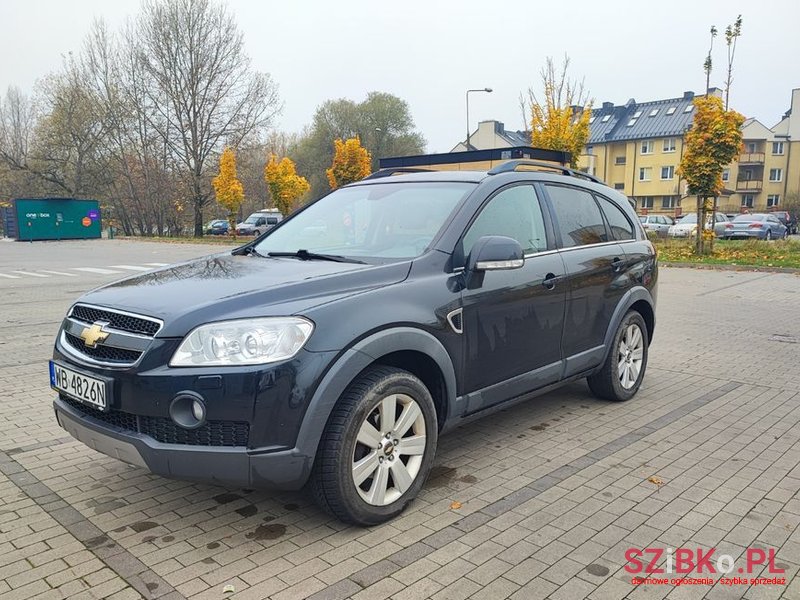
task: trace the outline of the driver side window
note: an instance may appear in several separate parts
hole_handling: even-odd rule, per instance
[[[496,194],[482,210],[463,238],[464,257],[468,255],[476,241],[482,236],[495,235],[511,237],[519,242],[525,254],[540,252],[547,249],[546,230],[540,205],[533,186],[525,184],[506,188]]]

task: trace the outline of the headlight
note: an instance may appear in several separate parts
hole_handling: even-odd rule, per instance
[[[200,326],[189,333],[184,339],[170,361],[170,366],[227,366],[264,364],[289,359],[296,355],[308,339],[314,328],[313,323],[301,317],[270,317],[219,322]]]

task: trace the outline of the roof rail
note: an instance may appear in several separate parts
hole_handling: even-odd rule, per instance
[[[399,173],[431,172],[431,169],[427,169],[410,167],[394,167],[392,168],[381,169],[367,176],[362,180],[369,180],[387,177]]]
[[[494,167],[488,171],[489,176],[497,174],[516,171],[518,167],[530,166],[538,169],[556,171],[564,175],[586,179],[586,180],[603,185],[606,185],[602,180],[587,173],[579,171],[563,166],[546,162],[520,159],[522,160],[510,160]]]

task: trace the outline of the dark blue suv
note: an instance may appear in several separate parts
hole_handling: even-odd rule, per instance
[[[626,197],[579,172],[523,161],[510,161],[487,172],[467,171],[403,173],[381,172],[361,182],[339,189],[306,207],[240,249],[130,277],[88,293],[70,308],[61,328],[50,367],[57,420],[71,435],[97,450],[165,476],[251,487],[298,489],[307,486],[323,508],[343,520],[370,526],[398,515],[421,489],[434,461],[438,436],[455,425],[583,377],[596,397],[616,401],[629,400],[642,384],[655,323],[657,257]]]

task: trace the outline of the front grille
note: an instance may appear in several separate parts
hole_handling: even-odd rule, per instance
[[[110,327],[117,330],[152,337],[157,333],[161,326],[159,322],[141,317],[134,316],[113,311],[100,309],[83,305],[77,305],[73,307],[70,316],[78,320],[91,324],[97,321],[101,321],[108,322]]]
[[[138,360],[142,353],[137,351],[100,345],[94,348],[87,346],[82,339],[69,333],[64,332],[67,343],[75,349],[85,355],[97,360],[109,363],[128,364],[134,363]]]
[[[86,417],[92,418],[120,429],[146,435],[162,443],[171,444],[222,447],[247,446],[249,441],[249,424],[245,422],[217,421],[208,421],[197,429],[187,430],[177,426],[170,418],[141,416],[115,410],[102,412],[80,402],[61,395],[60,399]]]

